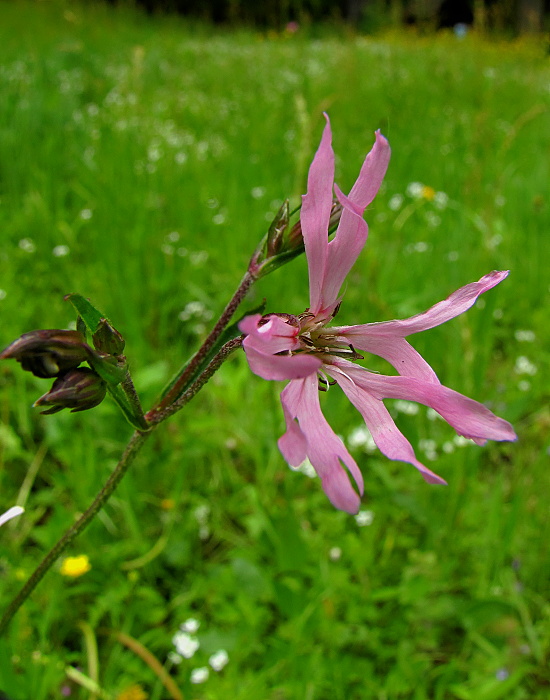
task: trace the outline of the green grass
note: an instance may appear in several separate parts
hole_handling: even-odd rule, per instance
[[[99,685],[112,697],[138,682],[151,700],[169,698],[155,673],[111,632],[122,632],[142,642],[169,670],[185,698],[252,700],[497,700],[544,699],[550,691],[548,448],[548,256],[550,153],[550,69],[544,47],[445,36],[420,39],[405,34],[380,38],[301,33],[291,38],[215,31],[169,18],[148,18],[130,10],[55,4],[0,4],[0,346],[34,328],[66,327],[75,317],[62,295],[76,291],[92,299],[123,333],[136,383],[146,407],[198,343],[235,288],[268,221],[286,195],[296,203],[322,129],[322,110],[330,112],[337,156],[337,181],[345,191],[352,184],[377,127],[389,138],[394,153],[383,189],[367,213],[371,237],[347,284],[340,322],[368,322],[415,314],[492,269],[511,269],[510,277],[464,316],[412,339],[446,384],[486,403],[517,427],[518,443],[457,447],[447,424],[429,419],[423,407],[412,417],[392,406],[400,426],[429,465],[450,482],[446,489],[427,486],[412,467],[353,448],[366,479],[367,526],[331,507],[316,480],[289,471],[275,445],[283,427],[278,386],[251,375],[243,355],[231,359],[190,406],[159,429],[102,513],[70,550],[90,556],[91,571],[72,581],[53,570],[18,614],[0,651],[0,687],[14,700],[58,699],[65,685],[76,699],[94,697],[65,674],[69,665],[93,676],[96,643]],[[88,413],[39,416],[29,406],[49,385],[6,362],[0,369],[0,511],[12,505],[23,487],[27,513],[0,531],[1,607],[5,606],[41,557],[89,503],[116,463],[132,430],[109,401]],[[306,261],[300,258],[256,286],[249,305],[267,298],[268,310],[300,313],[307,304]],[[189,617],[200,619],[200,650],[176,667],[167,662],[176,630]],[[334,389],[322,404],[334,428],[347,439],[362,420]],[[230,654],[228,666],[201,685],[190,684],[190,672],[221,647]],[[410,182],[420,182],[448,195],[445,208],[406,195]]]

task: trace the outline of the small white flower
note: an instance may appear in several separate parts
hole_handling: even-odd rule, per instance
[[[89,220],[92,218],[93,214],[92,210],[88,208],[86,208],[80,211],[80,218],[83,220]]]
[[[0,526],[4,524],[13,518],[22,514],[25,510],[20,506],[13,506],[0,516]]]
[[[439,209],[443,209],[447,206],[448,202],[448,196],[445,192],[437,191],[434,197],[434,205]]]
[[[516,374],[526,374],[532,376],[537,373],[537,366],[532,363],[526,356],[519,356],[516,360],[514,370]]]
[[[172,651],[168,653],[168,659],[171,663],[175,665],[179,665],[182,662],[183,658],[179,653]]]
[[[199,684],[203,683],[208,679],[209,675],[209,669],[206,667],[201,667],[192,670],[190,679],[191,683],[195,684]]]
[[[329,557],[331,561],[337,561],[341,558],[342,552],[341,548],[339,547],[334,547],[329,550]]]
[[[33,241],[29,238],[24,238],[19,241],[19,248],[25,252],[30,253],[34,253],[36,249],[36,247]]]
[[[198,630],[200,626],[200,622],[195,618],[188,618],[185,622],[180,625],[180,629],[184,632],[191,634],[195,634]]]
[[[394,194],[390,199],[388,203],[388,207],[393,211],[396,211],[402,206],[404,198],[402,194]]]
[[[371,525],[374,519],[374,513],[369,510],[362,510],[355,515],[355,519],[358,526],[362,527]]]
[[[423,183],[417,182],[412,182],[407,185],[406,192],[408,196],[416,199],[421,197],[424,187]]]
[[[220,650],[211,655],[209,659],[209,663],[213,670],[217,672],[221,671],[227,664],[229,660],[228,653],[224,649],[220,649]]]
[[[186,632],[182,631],[179,631],[173,636],[172,641],[176,649],[177,653],[183,657],[188,659],[192,657],[198,649],[200,645],[199,641]]]
[[[534,342],[536,338],[535,333],[531,330],[517,330],[514,335],[516,339],[520,342]]]
[[[251,191],[251,194],[253,198],[258,199],[262,198],[265,194],[266,190],[265,191],[265,187],[257,186],[258,187],[254,187]]]
[[[70,250],[68,246],[66,245],[59,245],[54,247],[52,254],[56,257],[63,257],[69,254]]]

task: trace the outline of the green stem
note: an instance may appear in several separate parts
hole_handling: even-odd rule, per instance
[[[204,369],[196,380],[172,404],[161,410],[160,406],[152,409],[145,416],[149,424],[153,426],[165,420],[179,410],[185,405],[196,395],[219,368],[221,365],[234,351],[242,346],[242,338],[238,337],[224,344],[208,365]]]
[[[47,572],[63,552],[71,543],[85,528],[95,516],[111,495],[134,460],[146,440],[152,433],[152,429],[147,432],[138,431],[134,433],[117,465],[109,478],[92,503],[75,524],[68,530],[48,553],[13,600],[9,605],[0,621],[0,638],[6,630],[11,620],[19,608],[32,592]]]
[[[170,406],[166,407],[163,411],[153,410],[147,431],[136,430],[117,465],[111,475],[90,506],[79,519],[61,538],[45,557],[16,596],[9,605],[0,621],[0,638],[6,630],[14,615],[58,558],[78,535],[82,532],[109,498],[114,491],[146,441],[158,424],[179,410],[195,396],[229,356],[233,352],[242,345],[242,338],[238,337],[224,344],[219,351],[188,389]]]

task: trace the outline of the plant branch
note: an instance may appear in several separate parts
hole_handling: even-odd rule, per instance
[[[59,557],[77,536],[81,533],[94,517],[111,495],[134,460],[146,440],[152,433],[152,429],[147,432],[135,431],[117,465],[104,486],[97,495],[92,503],[75,524],[70,528],[66,532],[48,553],[7,608],[0,622],[0,638],[6,630],[12,618],[22,604],[29,596],[47,572]]]

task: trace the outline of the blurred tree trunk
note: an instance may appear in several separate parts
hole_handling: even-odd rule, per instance
[[[348,0],[347,7],[347,20],[353,24],[357,24],[361,18],[365,7],[367,3],[367,0]]]
[[[473,10],[474,18],[474,28],[480,32],[484,32],[486,28],[486,20],[487,14],[484,0],[474,0],[474,6]]]
[[[541,31],[544,6],[543,0],[518,0],[517,28],[520,33],[537,33]]]
[[[391,22],[394,27],[398,27],[402,26],[403,22],[404,13],[403,0],[391,0],[391,11],[390,9],[391,17]]]

